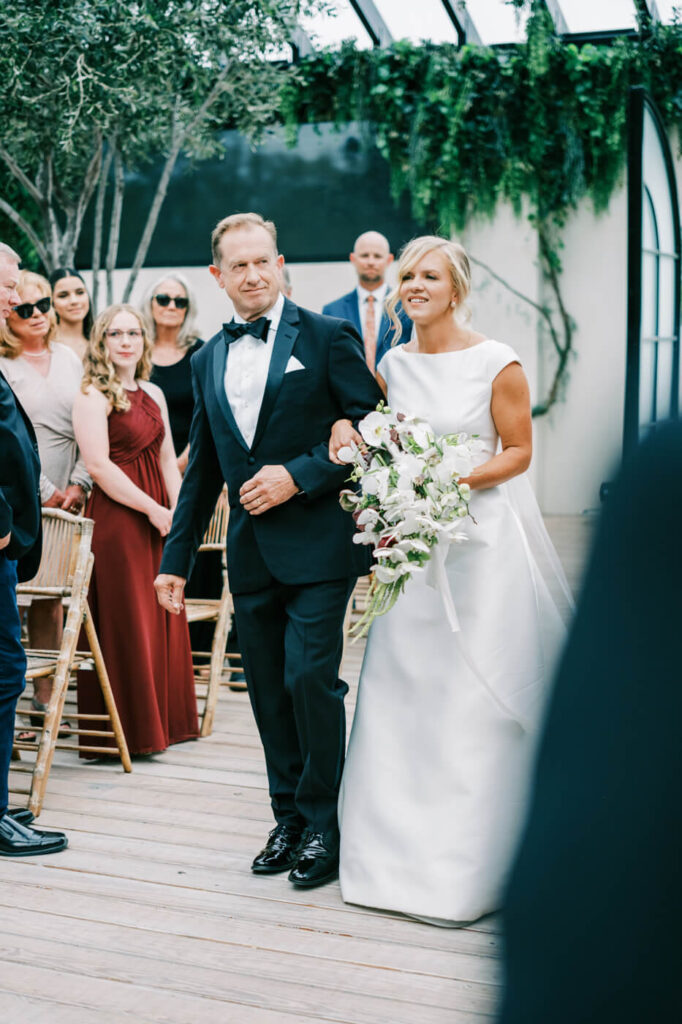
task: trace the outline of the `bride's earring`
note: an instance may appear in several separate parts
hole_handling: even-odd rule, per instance
[[[456,307],[457,303],[457,299],[453,299],[450,304],[452,308]]]

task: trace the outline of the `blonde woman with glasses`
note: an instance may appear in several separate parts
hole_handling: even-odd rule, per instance
[[[161,390],[149,381],[152,347],[142,316],[131,306],[115,305],[104,311],[95,322],[85,357],[83,385],[74,405],[74,427],[95,486],[86,513],[96,521],[93,542],[95,561],[90,593],[90,604],[130,752],[138,755],[161,751],[171,744],[198,736],[198,727],[188,629],[185,614],[175,617],[162,610],[155,599],[153,583],[160,564],[164,538],[169,532],[181,481],[173,447],[166,404]],[[93,673],[82,672],[79,681],[79,701],[84,712],[103,712],[101,695]]]

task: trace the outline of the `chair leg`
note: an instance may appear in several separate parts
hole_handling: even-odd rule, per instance
[[[229,596],[224,590],[222,595],[220,609],[214,632],[205,707],[201,722],[200,737],[206,737],[212,733],[215,714],[224,664],[225,651],[232,618],[229,606]]]
[[[84,627],[89,647],[94,659],[96,671],[104,700],[111,722],[112,728],[124,771],[128,773],[132,772],[132,765],[128,748],[121,724],[99,642],[87,601],[86,600],[84,614]]]
[[[69,610],[63,632],[62,642],[58,655],[53,680],[52,691],[45,716],[32,777],[28,808],[36,817],[40,814],[54,754],[58,731],[63,712],[71,666],[77,646],[80,618],[79,610],[72,604]]]

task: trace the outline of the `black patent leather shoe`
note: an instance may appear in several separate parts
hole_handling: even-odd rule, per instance
[[[289,876],[289,880],[298,888],[311,888],[325,884],[337,878],[339,865],[339,832],[314,832],[309,830],[304,835],[296,864]]]
[[[270,832],[265,846],[254,860],[251,866],[251,870],[256,873],[273,874],[282,872],[291,868],[297,861],[302,834],[302,828],[280,824]]]
[[[34,819],[34,815],[30,810],[22,808],[10,808],[7,812],[14,820],[24,825],[30,825]]]
[[[68,844],[67,836],[59,832],[46,832],[35,829],[23,824],[7,813],[0,818],[0,856],[20,857],[55,853],[65,849]]]

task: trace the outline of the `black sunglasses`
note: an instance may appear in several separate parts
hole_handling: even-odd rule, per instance
[[[34,303],[26,302],[13,307],[13,311],[22,319],[27,320],[33,316],[35,308],[39,312],[43,314],[47,313],[51,307],[51,298],[48,296],[41,299]]]
[[[166,307],[173,303],[177,308],[182,310],[187,309],[189,302],[188,297],[173,297],[163,293],[154,296],[154,298],[161,307]]]

